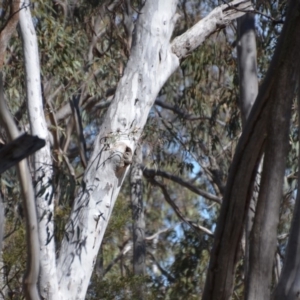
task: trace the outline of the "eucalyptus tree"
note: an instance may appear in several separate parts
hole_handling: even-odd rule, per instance
[[[20,1],[20,30],[22,35],[26,81],[26,99],[28,110],[28,118],[31,132],[46,140],[46,146],[35,154],[31,165],[34,181],[22,185],[23,189],[30,186],[35,188],[35,199],[37,214],[24,214],[29,225],[27,229],[28,237],[27,244],[29,248],[27,268],[24,284],[27,299],[38,299],[40,294],[43,299],[81,299],[85,297],[100,246],[117,197],[132,161],[132,157],[145,125],[150,110],[159,92],[167,80],[179,66],[181,61],[204,42],[210,35],[225,26],[232,20],[252,9],[249,1],[237,0],[217,7],[208,15],[182,34],[171,41],[172,33],[178,17],[176,13],[177,1],[158,1],[145,1],[141,10],[136,15],[135,28],[133,32],[131,50],[132,18],[124,16],[123,23],[129,37],[124,46],[124,51],[129,57],[126,68],[120,67],[122,75],[108,109],[103,118],[88,161],[85,152],[86,147],[82,137],[82,128],[78,106],[87,87],[83,83],[70,102],[61,112],[61,118],[73,112],[77,132],[79,136],[78,146],[80,151],[80,158],[85,169],[81,184],[73,201],[73,206],[63,234],[60,248],[56,249],[54,233],[55,200],[53,196],[57,192],[53,184],[53,164],[58,164],[63,158],[72,175],[72,167],[61,151],[57,124],[58,114],[53,116],[52,102],[48,99],[46,105],[48,109],[50,123],[55,127],[51,138],[47,128],[47,120],[43,111],[43,98],[55,77],[44,81],[44,92],[41,88],[38,43],[28,1]],[[87,69],[93,53],[101,57],[101,53],[95,45],[102,34],[100,28],[105,28],[105,18],[94,19],[92,31],[93,38],[87,58]],[[66,23],[72,12],[80,15],[80,11],[56,1],[64,13],[64,19]],[[33,200],[24,195],[25,201],[24,210],[32,213]],[[42,53],[44,62],[57,59],[50,53]],[[61,39],[57,45],[64,52],[65,41]],[[70,66],[63,65],[66,74],[74,72]],[[119,3],[114,1],[106,4],[112,8]],[[78,61],[72,60],[73,67],[78,66]],[[49,14],[56,14],[55,10],[49,9]],[[37,280],[39,286],[39,296],[36,289]],[[37,27],[41,20],[36,16]],[[63,31],[56,32],[58,39]],[[54,24],[49,16],[50,27]],[[44,30],[45,37],[50,32]],[[71,36],[67,42],[73,43]],[[55,150],[51,156],[51,146]],[[40,44],[46,43],[41,39]],[[35,221],[38,225],[38,232],[36,227]],[[75,81],[77,76],[73,73]],[[39,262],[39,270],[36,262]]]

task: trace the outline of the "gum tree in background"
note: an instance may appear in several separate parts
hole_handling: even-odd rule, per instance
[[[258,164],[265,150],[265,159],[251,238],[247,266],[246,298],[251,299],[269,299],[273,269],[273,254],[276,250],[277,230],[287,232],[288,222],[283,219],[282,212],[290,211],[285,206],[279,211],[284,170],[293,170],[295,153],[287,151],[289,116],[298,76],[297,43],[299,2],[289,1],[289,11],[285,16],[286,4],[282,2],[257,9],[270,14],[261,17],[258,34],[258,78],[265,78],[250,116],[248,112],[254,97],[247,92],[249,81],[243,79],[243,71],[238,72],[245,91],[240,103],[245,104],[248,94],[250,105],[241,105],[244,128],[236,149],[240,128],[237,100],[236,67],[234,50],[235,28],[231,21],[253,9],[249,1],[238,0],[219,6],[208,1],[203,5],[196,1],[75,1],[70,5],[62,1],[41,1],[32,8],[27,1],[20,1],[19,30],[15,31],[17,13],[14,6],[4,0],[1,12],[3,19],[0,36],[5,42],[6,56],[0,52],[5,80],[4,88],[8,105],[20,129],[25,129],[46,140],[46,146],[28,161],[26,178],[32,177],[32,182],[21,184],[23,191],[27,187],[35,190],[35,199],[26,197],[23,206],[25,220],[38,223],[38,231],[27,229],[28,258],[17,261],[13,241],[24,241],[19,220],[23,218],[22,208],[13,208],[19,191],[12,188],[14,180],[13,170],[4,175],[3,187],[7,221],[1,277],[3,299],[21,293],[18,283],[27,263],[27,270],[24,279],[24,290],[27,299],[130,299],[134,298],[155,299],[177,298],[229,299],[244,294],[243,254],[240,250],[240,244]],[[126,179],[138,144],[142,151],[137,157],[131,176],[131,185]],[[143,219],[140,188],[142,170],[144,177],[143,197],[146,201]],[[128,212],[130,193],[133,207],[132,226]],[[29,207],[37,208],[37,217],[28,215]],[[285,193],[284,199],[293,200],[293,192]],[[273,57],[273,49],[280,31],[281,35]],[[221,203],[221,210],[215,233],[214,228]],[[261,273],[270,282],[262,285]],[[118,245],[119,253],[112,251],[112,245]],[[296,120],[293,108],[292,127]],[[133,244],[129,233],[133,227]],[[245,64],[244,72],[248,70],[255,72]],[[2,132],[3,139],[11,134]],[[245,61],[240,58],[240,69]],[[265,74],[272,56],[269,71]],[[34,224],[27,228],[37,229]],[[21,95],[26,90],[26,99]],[[39,271],[36,266],[39,256]]]

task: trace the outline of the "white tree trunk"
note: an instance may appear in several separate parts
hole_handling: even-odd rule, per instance
[[[146,2],[139,15],[129,61],[117,88],[115,96],[108,110],[94,145],[94,149],[84,176],[82,186],[74,203],[70,219],[66,227],[65,237],[62,243],[57,265],[61,299],[84,299],[96,259],[113,207],[132,158],[135,148],[147,119],[150,110],[158,93],[166,81],[179,65],[181,59],[198,47],[205,40],[195,41],[202,35],[207,37],[234,18],[245,14],[235,8],[246,7],[251,8],[250,1],[241,0],[233,1],[234,5],[224,5],[216,9],[219,14],[211,14],[212,18],[211,23],[205,18],[196,25],[198,35],[194,35],[194,29],[182,35],[171,44],[170,40],[177,17],[176,12],[177,0],[152,0]],[[185,46],[185,51],[179,53],[175,51]],[[206,22],[207,26],[199,26],[200,22]]]
[[[39,288],[40,293],[43,298],[52,299],[59,299],[58,294],[58,288],[56,272],[55,249],[53,229],[53,215],[54,205],[52,181],[52,163],[47,125],[45,119],[43,107],[41,88],[39,57],[37,39],[30,11],[30,0],[23,0],[20,4],[20,25],[22,37],[26,78],[26,89],[28,112],[31,131],[32,135],[38,136],[46,141],[46,146],[34,154],[34,159],[33,166],[35,175],[34,179],[36,183],[35,189],[39,228],[40,252],[40,265]]]
[[[57,261],[57,273],[55,261],[55,248],[53,234],[53,190],[51,186],[52,170],[48,133],[44,116],[41,93],[40,72],[37,42],[35,32],[30,13],[28,0],[21,1],[20,21],[24,51],[28,108],[32,134],[46,140],[47,146],[34,155],[34,169],[35,173],[38,215],[39,219],[40,259],[40,276],[39,285],[41,296],[47,299],[84,299],[99,249],[115,202],[123,181],[127,173],[135,148],[147,119],[148,115],[157,95],[166,81],[179,65],[180,59],[186,56],[202,43],[205,39],[237,17],[245,13],[239,9],[251,8],[250,0],[236,0],[231,3],[218,7],[207,17],[200,21],[187,32],[170,43],[170,39],[177,17],[176,12],[177,0],[148,0],[143,7],[137,23],[130,57],[124,75],[120,81],[114,98],[108,110],[99,134],[95,142],[93,151],[83,179],[82,186],[75,200]]]
[[[122,78],[118,86],[113,102],[109,108],[99,134],[94,145],[94,150],[89,162],[83,181],[83,185],[75,201],[70,220],[66,228],[66,235],[63,241],[58,261],[59,279],[60,289],[64,299],[84,299],[98,251],[116,199],[125,176],[137,143],[147,119],[150,110],[159,91],[169,77],[179,65],[179,59],[171,52],[170,38],[173,31],[177,1],[164,1],[147,1],[140,14],[130,58]]]

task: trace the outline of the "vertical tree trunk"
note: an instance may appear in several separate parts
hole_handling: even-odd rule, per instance
[[[150,110],[160,89],[168,78],[179,65],[179,59],[171,51],[170,39],[176,19],[175,14],[177,1],[150,0],[146,2],[142,9],[137,23],[130,57],[123,76],[118,85],[115,96],[107,112],[99,133],[94,145],[94,149],[84,176],[82,187],[77,198],[75,199],[70,220],[67,225],[65,234],[58,260],[59,284],[64,299],[84,299],[99,248],[117,196],[128,169],[136,145],[147,119]]]
[[[282,78],[275,87],[274,92],[274,101],[270,117],[269,127],[263,167],[261,183],[255,216],[251,237],[250,252],[249,274],[248,279],[247,299],[270,299],[271,285],[273,265],[277,242],[277,227],[279,219],[279,212],[280,202],[282,198],[283,180],[288,150],[289,126],[290,122],[291,106],[295,88],[295,81],[291,80],[288,70],[292,67],[290,63],[283,67],[281,71]]]
[[[146,254],[145,231],[144,211],[143,206],[143,184],[142,180],[143,176],[142,167],[142,151],[139,145],[136,150],[136,154],[134,158],[133,163],[131,170],[131,202],[132,208],[133,230],[133,268],[134,274],[138,276],[141,275],[141,276],[145,275],[145,258]],[[144,299],[143,295],[145,292],[145,286],[141,284],[138,288],[139,299]]]
[[[277,243],[277,227],[279,220],[279,208],[282,197],[283,181],[288,150],[289,129],[291,108],[300,68],[300,61],[299,57],[300,45],[300,40],[296,38],[297,41],[292,42],[293,48],[289,50],[288,56],[284,64],[282,64],[278,74],[279,78],[275,82],[274,88],[271,94],[273,99],[268,131],[261,183],[253,227],[251,235],[250,256],[250,264],[247,295],[247,299],[269,299],[271,294],[272,274],[274,259]],[[296,20],[290,25],[299,38],[300,33],[300,18],[299,13],[300,5],[299,1],[291,1],[287,17]],[[294,37],[290,37],[291,41]]]
[[[39,57],[37,39],[30,11],[30,0],[22,0],[20,3],[20,12],[19,14],[24,56],[26,80],[26,89],[28,113],[31,131],[32,135],[37,136],[46,141],[46,146],[34,154],[34,162],[33,162],[35,186],[37,212],[38,218],[40,249],[40,265],[39,290],[42,297],[49,299],[59,299],[56,270],[53,217],[54,213],[54,205],[52,179],[52,162],[50,150],[50,145],[47,126],[44,113],[43,106],[41,89],[40,70]]]
[[[299,12],[299,1],[295,0],[291,0],[289,4],[290,7],[271,63],[268,71],[241,137],[237,146],[235,155],[230,170],[220,214],[216,229],[214,242],[203,297],[204,300],[230,299],[232,294],[233,286],[233,281],[236,263],[239,257],[239,246],[252,192],[253,184],[256,172],[263,149],[267,134],[267,123],[272,102],[274,102],[278,95],[273,91],[278,91],[277,86],[284,75],[292,80],[297,64],[291,65],[293,62],[297,63],[299,55],[295,54],[299,51],[300,19]],[[285,124],[281,119],[287,117],[280,114],[280,123]],[[259,297],[255,299],[268,299]],[[282,97],[282,90],[280,94]]]
[[[258,93],[258,86],[256,50],[255,27],[255,19],[253,14],[248,13],[238,19],[237,20],[238,29],[237,34],[237,40],[238,38],[237,47],[238,60],[239,76],[239,102],[241,110],[243,128],[249,115]]]
[[[237,19],[237,41],[238,39],[237,48],[238,59],[239,79],[239,103],[241,111],[243,129],[244,127],[258,93],[257,59],[255,29],[255,19],[253,14],[249,13]],[[249,250],[250,234],[252,227],[254,217],[260,182],[262,161],[257,173],[252,196],[249,207],[245,227],[245,252],[244,263],[245,285],[247,290],[247,284],[249,265]]]
[[[273,299],[276,300],[292,300],[299,299],[300,293],[300,262],[299,258],[300,248],[300,176],[298,172],[298,187],[297,196],[290,231],[283,267],[280,277],[279,282],[274,292]],[[298,125],[300,129],[300,75],[298,81]],[[299,173],[300,167],[300,153],[299,151],[298,164],[298,171]],[[299,132],[299,139],[300,137],[300,130]]]

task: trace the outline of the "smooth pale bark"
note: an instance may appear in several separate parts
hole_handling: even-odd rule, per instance
[[[176,48],[182,46],[189,40],[196,40],[190,33],[184,34],[172,44],[169,43],[177,17],[175,13],[177,1],[153,0],[146,2],[141,11],[136,27],[130,57],[122,78],[119,83],[113,100],[107,112],[94,145],[94,149],[84,176],[82,186],[75,200],[70,219],[67,225],[57,264],[60,291],[62,299],[84,299],[101,242],[115,202],[125,176],[137,143],[147,119],[150,110],[159,91],[169,77],[177,68],[183,55],[178,52],[176,56],[172,51],[171,44]],[[250,5],[250,1],[234,1],[234,6],[226,5],[210,25],[198,28],[198,36],[204,35],[204,30],[207,37],[218,29],[220,24],[226,25],[229,21],[245,13],[235,9],[241,5]],[[193,43],[184,55],[196,48],[201,43]]]
[[[175,54],[179,57],[183,58],[189,55],[194,49],[198,47],[213,33],[224,28],[233,20],[244,15],[246,11],[247,13],[253,10],[251,3],[251,1],[243,0],[237,0],[221,5],[213,10],[213,11],[199,22],[189,29],[183,34],[175,38],[172,44],[172,49]]]
[[[174,52],[180,60],[186,57],[190,54],[214,33],[218,32],[232,21],[250,11],[254,11],[250,0],[236,0],[225,4],[224,4],[216,8],[207,16],[202,19],[183,34],[177,37],[173,40],[171,45],[173,54]],[[56,114],[57,121],[61,120],[70,115],[72,111],[69,102],[59,110]],[[108,107],[110,104],[110,98],[104,99],[99,103],[99,99],[91,100],[91,106],[99,109]],[[166,103],[165,106],[170,107]]]
[[[145,225],[143,203],[143,185],[142,178],[143,180],[142,161],[142,151],[140,147],[137,147],[135,156],[133,160],[133,164],[131,168],[131,204],[132,208],[133,230],[133,270],[135,275],[145,275],[145,258],[146,254],[145,231]],[[140,295],[141,297],[143,294],[143,286]]]
[[[246,121],[249,115],[258,93],[257,61],[256,45],[255,30],[255,20],[253,14],[246,14],[237,20],[238,33],[237,50],[238,58],[239,80],[239,102],[241,110],[242,120],[243,126],[245,126]]]
[[[48,131],[43,108],[41,88],[40,71],[39,57],[37,39],[30,11],[30,4],[29,0],[22,0],[20,6],[20,11],[19,15],[20,21],[20,26],[23,44],[26,80],[26,89],[28,113],[31,131],[32,135],[37,136],[46,141],[46,146],[34,154],[33,159],[33,165],[35,185],[36,202],[39,226],[40,254],[40,264],[39,291],[42,297],[48,299],[59,299],[58,292],[58,285],[57,281],[56,270],[53,217],[54,209],[54,205],[52,181],[52,163]]]
[[[236,263],[239,257],[239,247],[250,200],[255,176],[262,152],[264,143],[267,135],[267,123],[272,102],[276,96],[273,92],[280,81],[282,77],[281,69],[292,60],[296,62],[299,55],[295,55],[295,49],[299,52],[297,45],[299,41],[299,33],[298,26],[300,15],[296,15],[298,9],[299,1],[291,1],[290,4],[295,11],[295,15],[288,14],[270,66],[265,79],[260,89],[259,93],[237,146],[235,155],[230,170],[220,214],[216,229],[215,237],[203,296],[203,300],[230,299],[232,294],[235,268]],[[294,74],[292,67],[284,76],[292,78]]]
[[[124,75],[119,83],[115,96],[108,110],[94,145],[94,150],[85,173],[82,187],[75,201],[70,220],[67,225],[65,237],[63,241],[58,261],[60,288],[63,299],[84,299],[99,248],[116,199],[129,166],[137,142],[147,119],[148,114],[159,91],[167,79],[179,65],[179,60],[171,51],[169,40],[173,31],[175,14],[177,1],[160,1],[147,1],[144,6],[139,16],[130,57]]]
[[[254,14],[248,13],[237,20],[237,54],[238,60],[239,82],[239,104],[241,112],[242,122],[243,127],[245,127],[246,121],[250,113],[258,93],[257,59],[255,28],[255,21]],[[247,284],[249,265],[249,254],[250,234],[254,218],[260,180],[260,167],[257,173],[254,187],[247,215],[245,227],[245,232],[244,239],[245,237],[244,274],[245,290],[247,290]]]
[[[300,291],[300,255],[299,257],[300,249],[300,189],[299,191],[300,183],[300,177],[298,174],[298,188],[296,201],[288,241],[283,267],[279,280],[278,284],[274,292],[273,299],[276,300],[292,300],[299,299]],[[300,75],[298,78],[298,116],[300,116]],[[298,157],[298,170],[300,170],[300,151]],[[300,128],[300,118],[298,118],[298,128]],[[299,139],[300,137],[300,130],[299,132]]]

